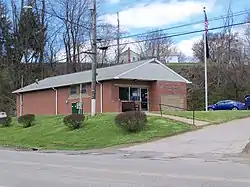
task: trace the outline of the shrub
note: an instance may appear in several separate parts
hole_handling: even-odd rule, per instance
[[[0,126],[5,127],[10,127],[12,122],[12,118],[10,116],[6,116],[8,117],[0,118]]]
[[[124,112],[117,115],[115,119],[115,121],[116,125],[129,132],[138,132],[142,130],[143,130],[147,123],[147,117],[145,113],[140,111],[127,111],[129,112]]]
[[[33,126],[35,121],[35,115],[33,114],[27,114],[20,116],[18,119],[18,123],[23,125],[24,128],[27,128]]]
[[[65,116],[63,120],[64,124],[72,129],[77,129],[81,128],[82,125],[85,119],[85,116],[82,114],[73,114],[71,115]]]

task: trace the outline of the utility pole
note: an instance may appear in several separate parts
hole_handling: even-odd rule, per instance
[[[117,12],[117,64],[121,63],[120,62],[120,25],[119,12]]]
[[[96,113],[96,77],[97,59],[97,39],[96,20],[96,0],[91,0],[90,8],[92,20],[92,29],[91,27],[92,32],[91,37],[92,35],[92,82],[91,87],[92,91],[91,108],[91,114],[93,117]]]
[[[80,104],[79,110],[79,114],[83,114],[82,109],[83,108],[82,105],[83,107],[82,100],[82,84],[80,84],[79,89],[79,106]]]

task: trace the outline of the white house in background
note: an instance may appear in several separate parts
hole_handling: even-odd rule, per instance
[[[140,54],[137,53],[130,49],[130,46],[129,48],[120,54],[120,63],[129,63],[133,62],[140,61]]]
[[[166,61],[166,63],[179,63],[179,54],[175,53],[177,54],[171,54],[165,59]]]

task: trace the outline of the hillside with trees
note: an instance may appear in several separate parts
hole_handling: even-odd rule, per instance
[[[89,50],[90,32],[90,12],[88,8],[87,0],[69,0],[53,1],[37,0],[19,1],[11,0],[11,4],[7,5],[5,1],[0,0],[0,52],[0,109],[14,115],[15,113],[15,97],[12,93],[12,91],[46,77],[87,70],[91,68],[91,64],[85,59],[91,57],[84,51]],[[250,77],[249,59],[250,35],[250,30],[247,25],[244,29],[244,36],[237,34],[229,29],[225,29],[219,32],[213,32],[209,33],[209,40],[210,58],[208,62],[209,98],[209,102],[212,103],[222,99],[231,99],[242,100],[244,95],[250,92],[248,81]],[[204,81],[203,48],[203,39],[193,45],[194,57],[200,61],[198,64],[186,65],[170,65],[170,67],[192,82],[188,88],[188,105],[189,109],[204,109]],[[142,59],[167,57],[171,52],[176,51],[173,38],[155,39],[167,35],[156,28],[155,32],[149,31],[149,34],[136,38],[138,45],[141,50]],[[98,44],[104,47],[111,44],[116,36],[116,28],[110,24],[100,23],[97,28],[98,37],[102,41]],[[110,65],[103,62],[108,59],[105,55],[105,51],[98,49],[98,67],[102,67]],[[119,50],[125,49],[124,44]],[[122,30],[120,34],[125,34]],[[58,58],[62,56],[63,52],[63,58]]]

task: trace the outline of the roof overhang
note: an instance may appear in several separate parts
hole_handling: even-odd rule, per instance
[[[157,59],[153,59],[146,61],[146,62],[139,65],[122,73],[119,74],[112,78],[112,77],[107,78],[109,79],[99,79],[96,81],[105,81],[112,80],[123,79],[127,79],[121,77],[123,76],[134,70],[143,66],[150,63],[155,62],[162,66],[173,73],[180,77],[183,81],[178,81],[180,82],[184,82],[188,84],[189,84],[193,83],[189,81],[177,73],[173,70],[162,63],[158,60]],[[37,88],[38,87],[30,88],[21,88],[12,92],[14,94],[20,94],[22,93],[31,92],[45,90],[56,88],[59,88],[68,86],[76,84],[88,84],[92,82],[90,81],[86,81],[88,82],[78,82],[73,84],[69,84],[55,85],[41,87]],[[158,81],[156,80],[146,80],[149,81]],[[147,81],[145,80],[141,79],[143,80],[141,81]],[[140,78],[139,80],[141,80]],[[39,82],[38,83],[39,85]]]

